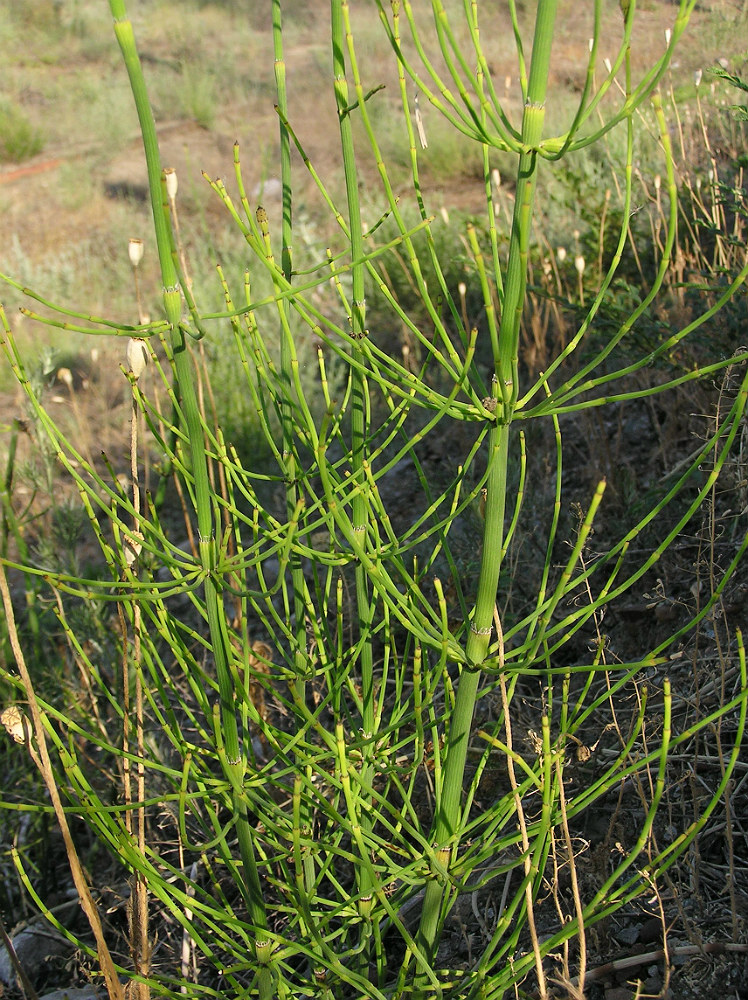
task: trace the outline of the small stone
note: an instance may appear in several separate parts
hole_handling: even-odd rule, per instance
[[[658,969],[654,974],[650,968],[650,974],[644,983],[644,987],[643,991],[645,994],[656,995],[660,994],[662,986],[662,977]]]
[[[620,987],[612,987],[605,990],[605,1000],[632,1000],[632,996],[631,989],[624,987]]]
[[[39,1000],[101,1000],[102,994],[90,985],[82,987],[72,987],[64,989],[58,989],[45,994]]]
[[[39,975],[47,958],[68,954],[72,949],[72,945],[47,925],[25,927],[12,937],[12,944],[17,958],[29,979],[33,982]],[[15,983],[16,973],[8,952],[4,945],[0,945],[0,981],[9,986]]]
[[[614,934],[616,941],[623,945],[630,946],[637,942],[640,935],[639,928],[633,925],[629,925],[618,929],[617,928]]]

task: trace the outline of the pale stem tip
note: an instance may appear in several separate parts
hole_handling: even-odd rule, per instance
[[[575,257],[574,264],[578,274],[581,276],[584,272],[585,268],[585,261],[584,257],[580,254]]]
[[[415,120],[421,148],[425,150],[428,148],[428,143],[423,119],[419,105],[418,94],[415,95],[414,106]]]
[[[134,531],[131,537],[126,537],[124,540],[123,550],[127,566],[131,568],[142,550],[142,541],[144,537],[143,533],[139,531]]]
[[[164,172],[167,194],[170,201],[174,201],[176,197],[178,188],[178,180],[175,168],[165,168]]]
[[[30,733],[30,729],[28,721],[20,709],[15,705],[11,705],[4,710],[0,716],[0,720],[13,740],[18,743],[25,743]]]
[[[142,239],[130,238],[128,242],[128,253],[130,261],[133,267],[137,268],[143,258],[144,252],[144,242]]]
[[[145,368],[148,362],[148,350],[146,340],[139,338],[130,338],[127,345],[126,358],[127,366],[135,380],[139,379]]]

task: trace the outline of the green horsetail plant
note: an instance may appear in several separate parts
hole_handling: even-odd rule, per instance
[[[493,629],[504,539],[504,518],[508,490],[509,438],[519,389],[518,362],[520,321],[525,294],[530,233],[538,160],[537,150],[542,138],[551,48],[556,12],[556,0],[539,0],[521,131],[516,194],[500,323],[492,344],[494,365],[490,408],[494,421],[487,440],[483,550],[475,604],[465,646],[466,667],[461,677],[448,730],[443,790],[436,815],[434,839],[438,860],[447,868],[459,844],[459,830],[466,759],[475,704]],[[432,878],[427,885],[418,939],[422,951],[433,963],[445,886],[439,878]],[[499,642],[502,628],[498,622]]]
[[[666,117],[657,90],[696,0],[680,0],[663,56],[636,78],[632,63],[636,0],[622,10],[619,49],[600,72],[604,6],[593,0],[588,64],[568,126],[557,133],[549,91],[559,0],[536,0],[530,40],[514,0],[506,12],[516,51],[523,110],[516,117],[493,79],[480,0],[449,7],[431,0],[431,20],[406,0],[375,4],[398,81],[394,100],[369,68],[354,5],[330,0],[330,100],[337,114],[342,181],[322,177],[297,134],[287,87],[282,0],[270,3],[281,185],[280,217],[250,200],[237,144],[232,183],[206,178],[234,227],[248,266],[242,275],[217,266],[223,309],[204,309],[188,278],[176,226],[176,195],[162,166],[143,72],[124,0],[109,0],[143,135],[163,296],[163,319],[133,324],[56,307],[39,292],[21,289],[53,315],[25,314],[60,328],[128,340],[125,376],[134,414],[125,484],[114,455],[95,463],[55,419],[26,374],[27,365],[4,312],[2,350],[66,478],[74,485],[101,553],[100,570],[83,577],[45,565],[27,545],[8,545],[16,519],[9,488],[4,493],[2,570],[20,568],[35,591],[50,596],[69,663],[84,680],[85,703],[71,707],[38,690],[24,662],[10,590],[2,588],[20,674],[3,665],[3,682],[17,696],[2,717],[35,762],[42,733],[49,750],[44,776],[61,811],[76,813],[111,857],[112,873],[131,885],[130,968],[115,947],[101,967],[114,1000],[122,977],[158,996],[478,1000],[550,995],[555,980],[582,995],[589,960],[588,931],[668,878],[728,794],[744,737],[748,697],[745,656],[739,633],[723,642],[722,673],[687,711],[670,670],[694,636],[704,642],[748,546],[744,512],[737,516],[728,551],[686,616],[617,658],[603,618],[645,587],[676,541],[699,527],[737,463],[748,400],[747,352],[677,366],[688,344],[743,287],[748,271],[742,247],[712,284],[708,307],[636,354],[631,336],[664,298],[678,244],[678,188]],[[578,265],[580,308],[573,333],[535,376],[520,361],[543,170],[604,142],[614,128],[626,135],[618,182],[621,230],[594,290]],[[590,413],[722,381],[716,405],[694,450],[618,519],[605,480],[570,487],[564,441]],[[428,113],[480,150],[485,221],[473,220],[459,235],[466,270],[456,287],[423,180],[429,168]],[[663,235],[649,285],[612,330],[606,312],[633,238],[636,127],[650,107],[662,159]],[[250,449],[204,410],[192,340],[206,357],[232,357],[257,418]],[[677,825],[675,756],[690,754],[719,731],[720,775],[694,816]],[[601,867],[587,867],[584,819],[616,797],[633,819]],[[312,256],[296,223],[295,199],[310,183],[334,226],[325,254]],[[116,670],[76,624],[80,604],[116,608]],[[400,129],[409,151],[411,190],[397,189],[383,151],[382,120]],[[494,171],[497,153],[515,158],[514,202],[505,234]],[[139,423],[163,471],[155,497],[141,487]],[[16,850],[13,863],[35,903],[54,922],[27,861]],[[463,451],[447,472],[428,456],[454,439]],[[186,506],[188,543],[175,534],[171,485]],[[475,915],[478,931],[457,951],[454,930]],[[85,899],[99,955],[106,955],[99,917]],[[399,352],[387,330],[401,330],[408,349]],[[24,701],[32,706],[33,730],[22,722]],[[123,781],[120,797],[111,794],[111,774]]]
[[[269,951],[269,941],[265,940],[266,915],[257,873],[246,803],[241,794],[246,762],[240,743],[234,704],[227,626],[220,591],[220,581],[215,577],[216,529],[220,523],[216,500],[211,491],[202,420],[199,412],[191,361],[187,351],[186,334],[181,319],[182,308],[176,250],[166,209],[168,202],[166,179],[162,171],[154,122],[132,27],[123,1],[111,0],[110,7],[114,21],[114,30],[130,80],[143,138],[163,290],[164,311],[169,328],[177,394],[186,431],[191,461],[200,564],[204,575],[205,608],[220,693],[220,714],[216,722],[222,730],[216,734],[217,745],[223,745],[220,757],[224,773],[234,790],[237,833],[242,860],[246,900],[259,937],[255,942],[255,952],[260,963]],[[266,981],[262,979],[261,994],[270,995]]]
[[[366,355],[358,347],[367,335],[365,297],[364,238],[359,195],[359,176],[353,138],[351,96],[347,80],[345,39],[350,29],[346,5],[339,0],[333,0],[331,7],[331,40],[336,106],[339,123],[348,216],[348,230],[352,261],[352,302],[343,304],[349,317],[353,343],[351,350],[358,353],[360,363],[351,374],[351,479],[358,487],[351,503],[352,528],[359,538],[366,539],[369,519],[368,487],[365,468],[369,454],[371,429],[369,422],[370,398],[366,372]],[[369,745],[364,753],[360,778],[362,787],[366,788],[374,779],[373,744],[376,734],[373,634],[376,600],[371,597],[368,571],[360,560],[355,567],[356,604],[362,643],[360,655],[362,709],[361,714],[362,732]],[[374,812],[364,801],[360,816],[362,861],[358,875],[361,913],[367,919],[371,909],[375,880],[367,844],[373,829]],[[357,89],[358,100],[363,100]]]

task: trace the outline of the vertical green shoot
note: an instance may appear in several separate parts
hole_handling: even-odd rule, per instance
[[[165,193],[155,125],[131,22],[128,18],[124,0],[110,0],[115,32],[127,70],[142,132],[163,289],[164,308],[169,325],[174,366],[191,459],[199,543],[199,559],[205,574],[204,586],[207,618],[219,687],[221,739],[224,749],[220,756],[223,770],[233,790],[237,832],[244,870],[244,888],[251,917],[263,940],[257,942],[257,954],[267,958],[268,950],[264,935],[267,925],[243,786],[246,758],[241,747],[235,709],[234,686],[231,671],[231,653],[222,594],[216,571],[216,535],[217,514],[212,497],[205,446],[204,427],[195,390],[194,370],[181,320],[182,302],[172,250],[172,235],[168,229],[164,209]]]
[[[356,344],[367,336],[364,276],[364,246],[359,194],[359,179],[354,148],[349,91],[346,73],[346,47],[344,11],[348,6],[345,0],[331,0],[331,31],[334,87],[339,123],[347,203],[351,258],[355,262],[352,269],[351,334]],[[352,502],[352,526],[362,546],[366,546],[369,517],[365,469],[369,416],[369,391],[365,371],[358,365],[351,370],[352,387],[351,416],[351,483],[355,490]],[[375,710],[373,656],[371,633],[374,604],[365,567],[358,560],[355,568],[356,608],[362,639],[360,658],[362,694],[362,727],[365,738],[371,741],[375,727]],[[367,915],[371,909],[373,887],[368,864],[363,864],[358,871],[361,915]],[[364,788],[370,785],[373,771],[371,762],[366,751],[361,783]],[[361,818],[363,840],[372,827],[371,811],[363,808]]]
[[[496,401],[496,421],[489,435],[483,547],[476,602],[470,623],[466,647],[467,668],[462,671],[447,737],[443,792],[437,810],[433,839],[438,861],[447,867],[454,860],[459,842],[458,818],[461,814],[461,800],[470,730],[481,676],[481,666],[487,654],[492,633],[503,545],[511,421],[518,392],[518,346],[521,314],[524,302],[531,223],[538,161],[537,148],[542,138],[546,92],[557,0],[540,0],[538,6],[526,101],[522,126],[522,152],[519,158],[516,195],[497,354],[494,358],[496,381],[499,397]],[[439,879],[434,876],[427,885],[417,943],[432,962],[437,944],[445,890]]]

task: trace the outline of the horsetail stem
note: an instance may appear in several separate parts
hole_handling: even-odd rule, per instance
[[[220,722],[225,750],[221,760],[226,778],[232,787],[247,903],[254,924],[262,930],[268,926],[260,885],[243,786],[247,760],[241,747],[235,709],[234,684],[230,668],[231,653],[222,595],[215,572],[217,512],[214,507],[205,446],[204,428],[195,389],[194,371],[181,318],[182,300],[172,252],[173,241],[164,209],[167,182],[162,171],[155,125],[131,22],[128,18],[124,0],[110,0],[115,32],[127,70],[140,124],[145,153],[151,203],[162,280],[164,309],[169,326],[175,373],[191,458],[198,532],[198,557],[204,573],[205,604],[213,657],[219,686]]]
[[[519,158],[515,207],[511,231],[503,309],[494,364],[500,392],[495,423],[489,434],[483,544],[476,601],[469,627],[465,651],[467,665],[460,677],[455,703],[447,734],[442,797],[437,808],[432,842],[437,850],[449,849],[452,863],[455,858],[459,841],[459,820],[469,737],[481,676],[481,666],[487,655],[492,631],[502,557],[511,425],[514,405],[518,397],[518,347],[521,314],[524,302],[533,201],[537,171],[537,148],[542,138],[546,92],[557,0],[539,0],[537,11],[528,89],[522,125],[522,151]],[[431,963],[434,959],[445,889],[440,879],[432,878],[427,885],[416,943]]]
[[[349,90],[346,73],[346,37],[344,11],[348,6],[345,0],[331,0],[331,33],[334,86],[340,133],[347,204],[351,259],[355,262],[352,268],[352,295],[350,323],[354,344],[351,349],[363,360],[364,356],[358,345],[367,336],[364,276],[364,250],[359,193],[359,178],[353,138]],[[365,364],[352,371],[351,445],[351,481],[363,487],[354,493],[352,504],[352,526],[364,547],[367,543],[369,512],[364,468],[368,433],[369,393]],[[374,734],[375,716],[373,654],[371,632],[375,600],[371,597],[366,568],[358,560],[355,567],[356,608],[361,632],[364,639],[360,657],[362,694],[362,727],[369,741]],[[358,888],[362,898],[368,898],[373,887],[370,863],[363,863],[357,871]],[[373,825],[371,809],[361,809],[362,849],[366,851],[365,840]],[[369,785],[373,772],[369,752],[366,748],[361,782]]]

